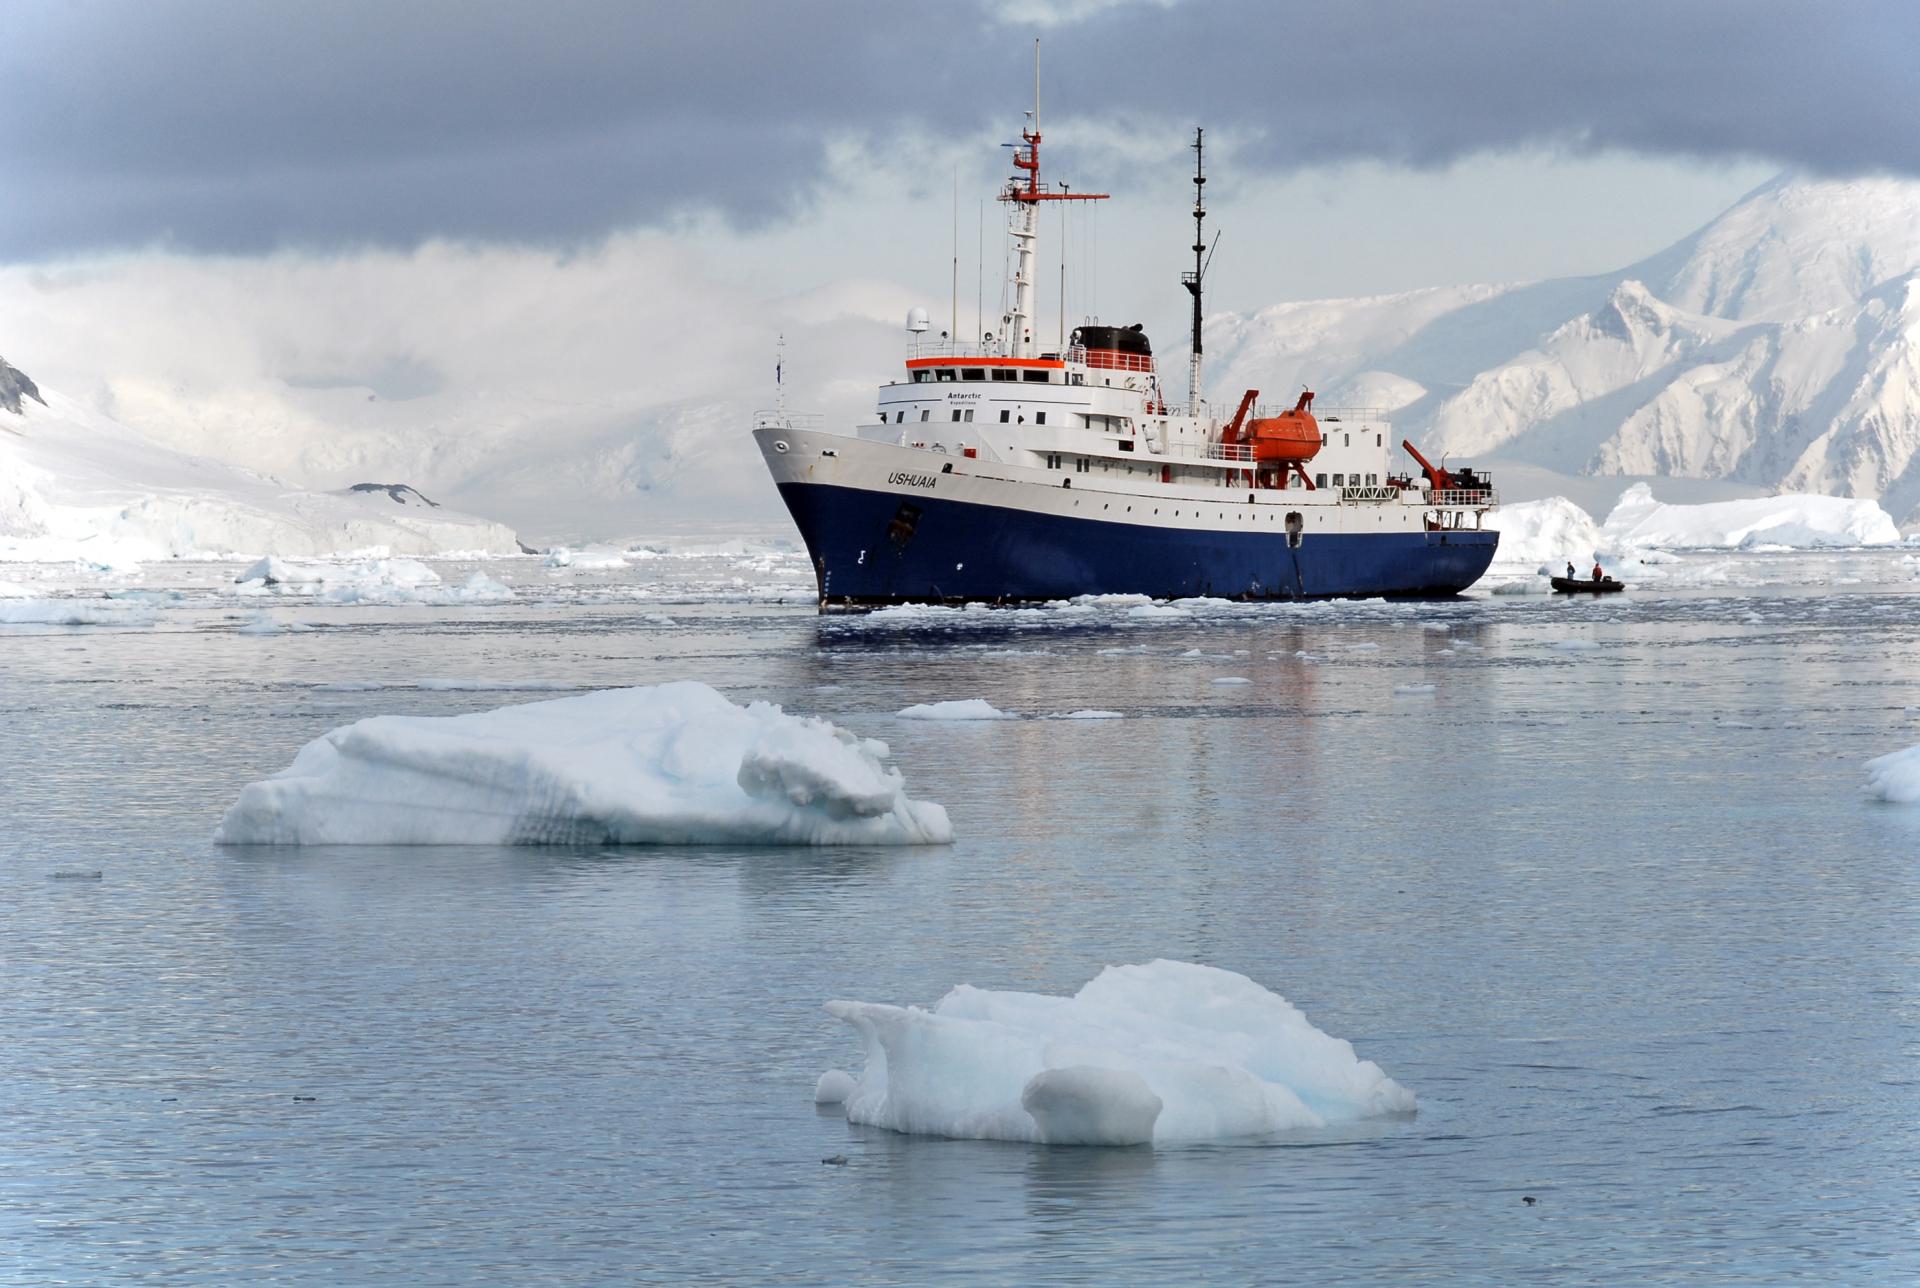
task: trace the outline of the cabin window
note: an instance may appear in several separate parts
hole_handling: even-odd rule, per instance
[[[951,413],[951,422],[960,422],[962,418],[962,413],[960,409],[953,409]]]
[[[924,369],[916,369],[911,374],[911,378],[914,383],[926,383],[932,381],[932,373]]]
[[[905,412],[902,410],[896,413],[895,422],[896,424],[904,422],[904,418]]]
[[[1007,409],[1002,409],[999,413],[999,421],[1003,424],[1009,423],[1011,418],[1011,412]]]
[[[1088,458],[1077,458],[1076,467],[1076,472],[1086,473],[1090,472],[1090,463]]]
[[[1366,476],[1366,482],[1368,486],[1377,486],[1378,482],[1378,477],[1377,473],[1369,472]]]
[[[1328,484],[1328,477],[1326,473],[1318,473],[1315,477],[1315,487],[1326,487]]]
[[[927,422],[930,418],[930,409],[922,409],[920,415],[920,422]]]
[[[1062,458],[1060,454],[1049,454],[1045,457],[1046,463],[1046,467],[1050,469],[1056,469],[1061,468]]]
[[[1379,434],[1376,434],[1376,446],[1378,447],[1383,446],[1383,435]]]
[[[1037,412],[1035,418],[1035,425],[1044,425],[1046,422],[1046,412]]]
[[[1343,446],[1351,446],[1351,437],[1350,433],[1343,434]]]
[[[1045,370],[1024,370],[1021,379],[1026,382],[1041,383],[1048,383],[1050,378],[1049,372]]]
[[[994,369],[993,374],[994,380],[1011,382],[1017,380],[1017,374],[1014,370],[1008,369]]]
[[[956,378],[955,370],[951,368],[938,368],[936,371],[936,380],[939,382],[954,382]]]
[[[1322,433],[1320,437],[1321,444],[1323,447],[1327,445],[1328,441],[1328,434]]]
[[[988,372],[982,368],[966,368],[961,371],[961,379],[965,381],[986,381]]]
[[[1131,440],[1122,440],[1117,443],[1118,450],[1125,452],[1133,452],[1135,443]]]
[[[1084,385],[1084,376],[1079,373],[1073,373],[1070,378],[1071,385]]]
[[[975,414],[974,409],[969,408],[964,411],[963,418],[965,422],[970,423],[974,420]]]
[[[1340,487],[1344,486],[1345,480],[1344,474],[1340,473],[1335,473],[1332,477],[1332,485],[1336,487]]]

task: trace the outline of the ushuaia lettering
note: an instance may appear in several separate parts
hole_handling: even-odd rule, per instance
[[[910,486],[931,489],[936,487],[936,478],[930,475],[896,472],[889,475],[888,480],[889,485],[897,485]]]

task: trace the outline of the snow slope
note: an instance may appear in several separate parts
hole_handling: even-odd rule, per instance
[[[196,555],[266,554],[315,556],[383,548],[397,554],[430,555],[456,552],[515,553],[519,547],[511,530],[497,523],[445,510],[403,486],[327,494],[296,489],[248,471],[164,447],[60,394],[17,384],[18,370],[0,361],[0,378],[28,393],[14,413],[12,397],[0,404],[0,559],[53,560],[85,558],[102,564]]]
[[[1219,390],[1312,383],[1328,403],[1365,402],[1395,410],[1396,428],[1434,453],[1495,457],[1572,474],[1726,479],[1774,489],[1876,499],[1898,518],[1920,522],[1920,182],[1884,178],[1820,182],[1782,175],[1673,247],[1615,273],[1507,287],[1450,288],[1389,297],[1296,304],[1208,322]]]

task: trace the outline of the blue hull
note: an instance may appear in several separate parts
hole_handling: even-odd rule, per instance
[[[1088,520],[919,496],[906,503],[899,495],[811,483],[785,483],[779,488],[813,559],[823,607],[923,602],[1053,600],[1088,594],[1133,593],[1159,598],[1206,596],[1252,599],[1454,595],[1472,585],[1490,566],[1499,533],[1480,530],[1353,534],[1305,533],[1294,548],[1284,533],[1201,532]]]

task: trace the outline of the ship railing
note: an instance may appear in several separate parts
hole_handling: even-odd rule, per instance
[[[1401,494],[1400,489],[1389,486],[1343,486],[1340,491],[1340,497],[1343,502],[1362,503],[1388,503],[1398,500]]]
[[[1185,442],[1168,443],[1167,450],[1160,454],[1165,456],[1233,462],[1249,462],[1253,460],[1251,444],[1232,444]]]
[[[1156,370],[1151,356],[1128,353],[1106,349],[1090,349],[1082,345],[1071,345],[1066,352],[1067,361],[1084,365],[1091,369],[1113,370],[1151,374]]]
[[[1498,504],[1497,493],[1493,488],[1479,489],[1426,489],[1423,494],[1427,505],[1442,508],[1490,507]]]
[[[945,358],[964,359],[984,359],[1003,358],[1009,356],[1004,345],[947,340],[914,341],[907,346],[909,360]],[[1046,354],[1050,358],[1058,358],[1058,354]]]
[[[818,431],[823,428],[824,420],[822,413],[804,412],[792,412],[780,409],[763,409],[752,412],[754,429],[771,428],[799,431]]]

